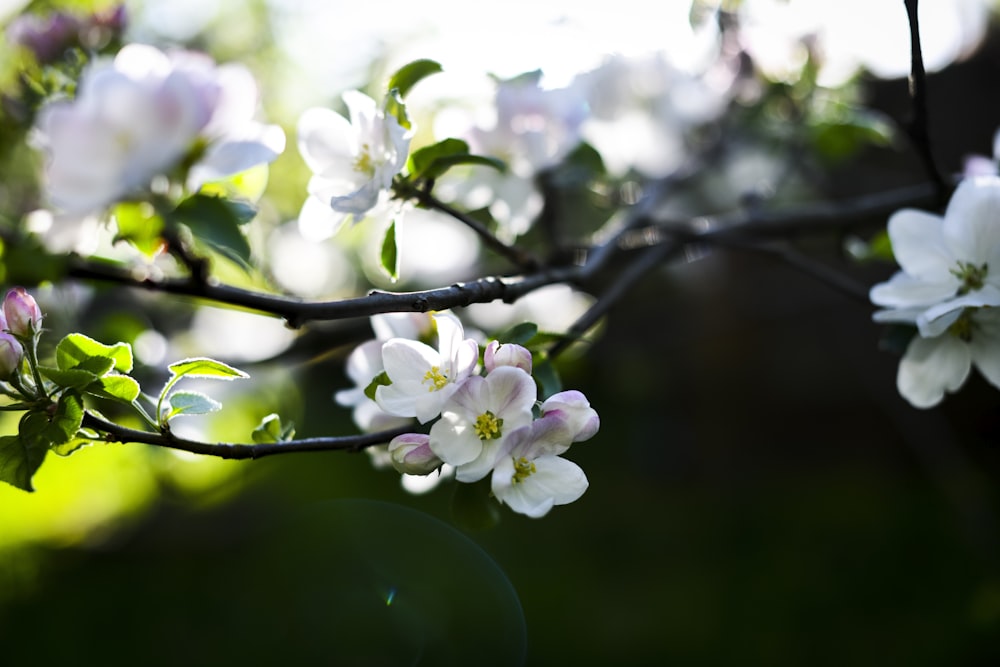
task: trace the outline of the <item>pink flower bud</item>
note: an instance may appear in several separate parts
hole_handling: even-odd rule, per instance
[[[592,409],[584,394],[575,390],[570,390],[555,394],[542,403],[541,409],[542,417],[558,417],[564,421],[572,442],[586,441],[598,432],[600,421],[596,411]]]
[[[431,450],[429,446],[429,436],[425,434],[410,433],[395,437],[388,445],[388,449],[393,467],[401,473],[413,475],[427,475],[440,467],[443,463]]]
[[[23,349],[20,343],[11,334],[5,333],[0,333],[0,378],[5,379],[10,377],[19,367],[23,354]]]
[[[6,329],[18,336],[29,336],[40,329],[42,314],[35,300],[24,288],[16,287],[8,292],[3,302],[3,310],[6,321]]]
[[[502,344],[495,340],[487,345],[484,352],[484,365],[487,373],[492,372],[496,367],[505,366],[511,366],[519,368],[530,374],[532,370],[532,357],[530,351],[522,346],[515,344]]]

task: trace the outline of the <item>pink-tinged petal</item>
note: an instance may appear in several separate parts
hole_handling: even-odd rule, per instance
[[[502,502],[510,506],[512,510],[533,518],[540,518],[549,512],[554,505],[568,504],[580,498],[590,484],[582,470],[573,462],[554,456],[543,456],[533,461],[536,470],[516,483],[513,481],[515,473],[513,459],[506,457],[502,460],[498,461],[491,480],[491,487],[495,496]]]
[[[333,165],[343,165],[343,170],[348,173],[358,152],[356,136],[348,120],[327,108],[310,108],[300,116],[297,129],[299,151],[310,170],[318,174],[322,174]]]
[[[501,366],[511,366],[519,368],[530,374],[532,370],[532,356],[529,350],[520,345],[508,343],[504,345],[495,340],[489,343],[484,351],[484,367],[488,373]]]
[[[506,420],[509,415],[521,413],[530,413],[537,398],[537,389],[532,377],[520,368],[512,367],[500,367],[486,377],[485,381],[489,396],[488,400],[493,412],[498,415],[502,414]]]
[[[875,285],[870,291],[869,297],[873,303],[880,306],[894,308],[906,308],[916,306],[928,306],[953,297],[961,286],[960,280],[952,274],[948,274],[939,280],[931,281],[920,279],[903,272],[898,272],[889,281]]]
[[[917,337],[912,340],[900,364],[897,376],[897,387],[903,397],[917,408],[929,408],[938,404],[943,398],[945,393],[957,390],[965,381],[970,371],[971,353],[968,345],[956,337],[947,334],[936,338]]]
[[[221,91],[210,121],[204,131],[210,136],[220,136],[228,134],[235,127],[240,127],[251,122],[258,102],[258,87],[252,74],[246,67],[236,64],[226,64],[215,69],[214,78]]]
[[[564,418],[571,433],[571,441],[576,442],[588,440],[596,434],[599,429],[600,423],[599,417],[583,393],[575,390],[569,390],[555,394],[542,403],[541,410],[543,416],[558,412]]]
[[[387,445],[393,467],[400,473],[415,475],[426,475],[441,467],[442,462],[429,447],[429,435],[410,432],[396,437]]]
[[[964,180],[958,187],[950,200],[945,216],[944,227],[944,235],[946,242],[957,259],[977,265],[997,259],[1000,246],[1000,224],[996,224],[1000,217],[1000,178],[993,175]]]
[[[459,344],[454,357],[454,362],[453,371],[457,380],[465,379],[469,377],[478,363],[478,345],[474,339],[466,339]]]
[[[461,383],[457,391],[451,396],[448,409],[474,420],[478,415],[488,410],[496,411],[490,402],[485,378],[478,376],[471,376]]]
[[[461,386],[454,383],[449,383],[442,388],[432,391],[423,386],[419,387],[414,404],[414,410],[416,418],[422,423],[426,423],[440,415],[444,406],[449,400],[451,396]]]
[[[941,217],[924,212],[910,209],[904,209],[894,214],[889,220],[888,229],[894,255],[901,268],[913,278],[935,282],[946,279],[954,263],[954,257],[949,253],[944,241],[943,222]]]

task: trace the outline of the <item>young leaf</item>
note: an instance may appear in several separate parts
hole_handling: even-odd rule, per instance
[[[392,383],[388,375],[384,370],[374,378],[365,389],[364,393],[369,399],[374,400],[376,391],[379,386],[388,386]]]
[[[41,465],[49,449],[43,440],[36,438],[28,439],[10,435],[0,437],[0,480],[28,492],[33,492],[32,477]]]
[[[62,339],[56,349],[56,360],[58,368],[64,370],[78,367],[82,364],[97,364],[97,362],[89,361],[91,357],[100,357],[112,359],[114,369],[127,374],[133,367],[133,357],[130,345],[123,342],[110,346],[100,343],[82,334],[72,333]],[[94,367],[85,365],[83,369],[92,371]]]
[[[532,373],[536,382],[540,387],[539,395],[543,399],[547,398],[561,391],[562,387],[561,381],[559,375],[551,361],[546,357],[537,356],[533,361]]]
[[[174,376],[179,377],[185,376],[195,378],[228,380],[249,378],[248,374],[224,363],[210,358],[199,357],[182,360],[169,365],[168,368]]]
[[[42,376],[50,380],[57,385],[64,388],[83,389],[100,378],[99,374],[76,368],[68,369],[64,370],[50,367],[39,366],[38,369]],[[113,360],[107,359],[109,369],[113,364]]]
[[[96,438],[78,436],[61,445],[56,445],[51,448],[52,452],[61,457],[67,457],[84,447],[92,445],[100,441]]]
[[[222,408],[222,404],[206,395],[199,392],[189,391],[176,391],[168,397],[169,411],[165,419],[169,419],[182,414],[194,415],[195,414],[205,414],[218,411]]]
[[[398,279],[399,266],[398,251],[396,240],[396,224],[394,220],[387,230],[381,247],[380,258],[381,267],[393,283]]]
[[[156,255],[164,245],[161,236],[163,230],[164,222],[153,206],[147,202],[124,202],[116,205],[112,212],[117,228],[116,240],[126,240],[143,253],[149,257]]]
[[[130,404],[137,399],[141,392],[139,383],[131,377],[124,375],[109,375],[98,379],[84,388],[86,392],[99,397],[118,401]]]
[[[252,433],[252,441],[260,444],[282,442],[288,440],[294,437],[295,430],[292,424],[283,427],[279,415],[272,413],[263,418],[260,424],[256,427]]]
[[[408,161],[408,170],[411,178],[437,179],[449,169],[462,164],[487,166],[502,172],[506,170],[506,163],[496,158],[470,154],[468,144],[463,140],[449,138],[413,152]]]
[[[250,205],[233,201],[220,197],[201,194],[196,194],[182,201],[172,213],[171,219],[187,226],[195,236],[223,254],[245,264],[249,264],[251,251],[248,241],[238,227],[253,219],[257,211]]]
[[[524,345],[536,335],[538,331],[538,327],[535,323],[529,322],[523,322],[509,328],[496,336],[496,339],[502,343],[510,343]]]
[[[388,85],[388,90],[397,90],[400,96],[405,96],[412,88],[416,83],[430,75],[441,72],[442,68],[440,64],[432,60],[426,59],[421,59],[409,63],[403,66],[391,76]]]

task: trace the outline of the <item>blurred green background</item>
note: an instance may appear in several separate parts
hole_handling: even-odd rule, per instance
[[[1000,664],[1000,400],[978,376],[936,410],[916,411],[897,395],[894,383],[897,355],[878,349],[883,330],[869,321],[871,309],[766,257],[712,252],[696,261],[656,272],[614,308],[600,338],[580,356],[563,360],[563,385],[583,391],[602,417],[601,433],[571,451],[591,481],[584,498],[537,521],[502,510],[499,525],[481,531],[458,527],[452,512],[453,484],[416,497],[402,490],[395,472],[373,470],[366,455],[308,454],[241,462],[200,461],[135,445],[91,447],[65,460],[50,457],[37,477],[35,495],[0,487],[0,664],[159,665],[195,664],[468,665],[920,665],[983,666]],[[349,347],[324,344],[320,325],[302,352],[246,367],[255,379],[245,398],[235,386],[217,429],[243,433],[272,408],[291,412],[300,436],[354,432],[348,411],[332,406],[331,393],[348,385],[341,362]],[[931,111],[941,163],[954,172],[969,153],[988,153],[1000,116],[1000,49],[992,38],[974,59],[931,77]],[[262,3],[226,4],[190,41],[251,62],[269,86],[271,48]],[[52,328],[69,327],[77,305],[95,338],[151,325],[134,319],[145,297],[104,288],[78,304],[72,291],[50,295]],[[845,193],[922,178],[913,157],[878,155],[835,175]],[[872,102],[897,120],[906,116],[905,80],[872,84]],[[270,193],[283,215],[294,215],[300,186],[290,177]],[[180,330],[191,318],[191,303],[157,314]],[[891,266],[857,267],[855,277],[870,284],[888,277]],[[823,261],[839,262],[837,237],[809,248]],[[288,127],[294,104],[264,100]],[[273,170],[302,170],[293,149]]]

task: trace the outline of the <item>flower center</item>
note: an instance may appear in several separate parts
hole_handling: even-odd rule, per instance
[[[488,411],[478,416],[473,426],[474,431],[481,441],[497,439],[501,437],[501,430],[503,423],[503,419],[497,418],[491,411]]]
[[[430,370],[426,372],[423,378],[423,383],[430,383],[428,390],[432,392],[442,389],[448,382],[447,376],[441,373],[439,366],[433,366]]]
[[[948,328],[948,332],[965,342],[971,342],[974,330],[976,325],[972,318],[972,313],[977,308],[966,308],[955,322]]]
[[[353,164],[353,169],[357,172],[364,174],[367,176],[372,176],[376,170],[372,160],[370,145],[366,143],[361,145],[361,150]]]
[[[521,483],[537,470],[534,462],[528,460],[524,457],[520,457],[519,459],[514,460],[514,473],[511,480],[513,484]]]
[[[959,261],[957,269],[953,269],[949,271],[963,283],[959,288],[958,295],[963,295],[983,288],[985,279],[988,273],[988,264],[984,263],[978,267],[970,262],[963,262]]]

